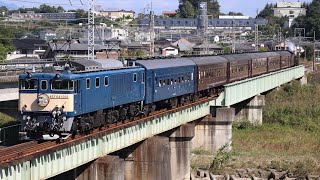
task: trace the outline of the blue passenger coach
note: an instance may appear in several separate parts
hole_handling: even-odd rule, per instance
[[[135,63],[145,68],[146,74],[146,80],[147,84],[146,88],[145,103],[149,104],[180,96],[193,93],[195,92],[195,73],[196,67],[193,61],[186,58],[177,58],[179,59],[161,60],[140,60]]]

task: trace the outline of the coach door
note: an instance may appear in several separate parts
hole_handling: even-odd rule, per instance
[[[81,100],[82,99],[81,94],[82,96],[81,91],[81,81],[79,80],[75,80],[74,83],[74,108],[77,114],[81,113],[82,109],[82,105]]]

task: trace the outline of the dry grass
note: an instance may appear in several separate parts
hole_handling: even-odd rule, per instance
[[[233,128],[233,150],[238,153],[237,160],[229,164],[236,168],[273,168],[281,170],[288,170],[294,173],[298,176],[302,174],[309,173],[320,175],[320,98],[320,74],[315,74],[309,77],[310,84],[305,86],[301,86],[296,82],[283,86],[282,90],[278,91],[274,91],[267,95],[266,104],[263,110],[263,118],[264,124],[259,127],[249,127],[242,129]]]
[[[13,118],[5,114],[0,112],[0,127],[9,123],[10,123],[17,121]]]
[[[225,164],[222,173],[227,172],[231,169],[249,168],[268,169],[286,170],[293,174],[298,178],[302,178],[309,174],[320,175],[320,72],[309,77],[310,84],[303,86],[296,82],[289,85],[284,85],[280,91],[274,91],[268,94],[266,98],[266,105],[263,110],[264,125],[258,127],[247,124],[249,123],[239,124],[233,124],[233,152],[232,160]],[[210,160],[214,160],[214,155],[198,154],[192,156],[192,164],[193,168],[210,166]]]

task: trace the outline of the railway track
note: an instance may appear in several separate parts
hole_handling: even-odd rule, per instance
[[[147,121],[159,116],[172,112],[180,110],[202,103],[212,100],[212,98],[202,98],[198,100],[198,101],[181,106],[172,108],[168,110],[169,109],[164,109],[157,111],[149,116],[140,118],[136,118],[132,121],[126,120],[122,122],[118,122],[110,125],[101,129],[97,129],[93,130],[90,134],[84,135],[77,135],[73,138],[69,138],[60,142],[53,141],[49,141],[41,142],[33,141],[27,142],[6,148],[0,149],[0,167],[7,166],[5,165],[13,161],[18,161],[25,158],[36,155],[42,152],[45,152],[49,150],[53,150],[60,147],[65,146],[71,143],[79,142],[88,138],[97,137],[101,136],[107,132],[112,130],[121,128],[127,126],[133,125],[143,121]]]

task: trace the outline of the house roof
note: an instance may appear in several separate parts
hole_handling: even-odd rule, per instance
[[[222,47],[216,44],[212,44],[204,43],[203,44],[196,46],[193,48],[202,49],[206,48],[217,49],[222,49]]]
[[[255,49],[256,48],[247,44],[235,44],[235,48],[238,52],[239,50],[246,51],[254,51]]]
[[[179,49],[179,47],[169,44],[170,45],[164,45],[159,47],[162,49],[164,49],[170,47],[175,49]]]
[[[70,45],[66,43],[50,43],[50,46],[53,51],[65,51],[69,50],[78,51],[87,51],[88,49],[88,45],[86,44],[71,43]],[[100,45],[96,45],[94,46],[95,50],[96,51],[100,51],[102,49],[106,49],[106,47]]]
[[[192,49],[195,45],[195,44],[190,42],[187,40],[183,38],[182,38],[177,41],[173,43],[172,44],[172,45],[177,46],[178,46],[181,51],[188,51],[192,50]]]
[[[42,45],[46,43],[46,41],[45,40],[37,39],[31,39],[27,38],[29,39],[13,39],[12,41],[13,45],[17,48],[15,49],[28,49],[32,50],[37,49],[36,46],[41,44]]]

